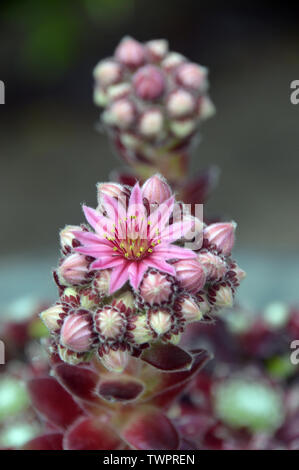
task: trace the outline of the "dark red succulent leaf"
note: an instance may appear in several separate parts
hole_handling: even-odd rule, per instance
[[[182,403],[178,409],[178,416],[173,419],[174,423],[180,432],[181,435],[188,439],[195,440],[197,441],[202,438],[203,435],[208,432],[212,425],[215,421],[215,419],[211,413],[207,411],[196,407],[189,403]]]
[[[54,369],[55,375],[62,386],[72,395],[83,400],[90,401],[94,401],[98,400],[96,393],[96,389],[99,379],[99,375],[89,367],[83,366],[71,365],[64,363],[57,365]]]
[[[63,450],[62,443],[63,438],[63,434],[59,433],[53,433],[50,433],[42,435],[33,439],[26,443],[24,447],[23,446],[23,450]]]
[[[158,409],[153,407],[147,407],[135,412],[131,412],[128,420],[120,432],[125,441],[135,449],[140,450],[175,450],[179,448],[180,442],[177,431],[169,418]]]
[[[295,448],[295,443],[299,448],[299,411],[297,411],[297,412],[287,418],[282,427],[277,431],[276,436],[279,440],[283,442],[287,447]]]
[[[148,349],[144,350],[141,356],[142,360],[156,368],[164,371],[171,372],[179,371],[190,370],[192,366],[193,360],[192,356],[186,351],[177,346],[170,343],[165,344],[157,342]]]
[[[162,407],[170,406],[173,401],[178,395],[182,394],[184,390],[192,379],[200,370],[213,356],[205,350],[195,350],[191,352],[193,356],[193,361],[191,369],[179,372],[156,372],[155,375],[156,387],[154,388],[151,386],[147,395],[146,393],[144,398],[157,406]]]
[[[63,444],[63,448],[66,450],[114,450],[123,448],[124,443],[112,429],[107,422],[99,417],[84,417],[78,419],[67,431],[64,437]]]
[[[104,379],[99,383],[98,390],[99,395],[105,400],[111,402],[127,402],[135,400],[143,393],[144,389],[144,384],[139,380],[135,380],[134,378],[126,376],[120,376],[113,378],[108,378]]]
[[[60,428],[66,428],[80,416],[81,416],[83,412],[82,410],[73,399],[71,395],[61,386],[55,378],[51,377],[43,377],[41,378],[35,378],[28,382],[28,388],[33,405],[42,416],[48,421],[53,423]]]

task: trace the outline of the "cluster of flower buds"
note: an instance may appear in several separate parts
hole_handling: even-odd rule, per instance
[[[68,226],[60,232],[62,257],[54,277],[59,287],[60,301],[40,314],[51,334],[54,351],[66,362],[73,364],[90,360],[95,352],[106,369],[121,372],[126,368],[130,356],[142,356],[147,348],[156,342],[178,344],[187,323],[204,320],[219,308],[232,306],[235,291],[245,274],[230,257],[234,242],[235,223],[217,223],[207,226],[198,218],[192,215],[183,203],[176,203],[170,187],[164,178],[155,174],[140,187],[138,182],[132,187],[111,183],[98,184],[98,208],[94,209],[82,206],[89,225]]]
[[[94,102],[103,109],[102,121],[109,132],[116,146],[118,151],[129,164],[133,164],[136,171],[138,165],[154,165],[161,169],[161,159],[166,166],[167,159],[171,153],[181,151],[182,147],[187,148],[198,129],[201,122],[214,114],[214,108],[207,93],[208,88],[207,69],[200,65],[191,62],[181,54],[169,51],[167,40],[152,40],[143,44],[130,37],[124,37],[117,47],[113,56],[99,62],[94,70],[95,87],[94,92]]]

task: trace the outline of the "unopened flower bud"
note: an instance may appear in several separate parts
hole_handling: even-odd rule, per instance
[[[210,287],[209,292],[209,299],[213,305],[214,304],[216,307],[223,308],[231,308],[233,305],[233,292],[231,287],[227,284],[220,284],[222,285],[218,285]]]
[[[124,292],[115,298],[116,304],[120,302],[121,302],[128,308],[133,309],[134,307],[135,302],[134,301],[134,297],[131,291],[126,291]]]
[[[78,253],[74,253],[69,255],[65,257],[58,269],[58,274],[60,282],[65,285],[79,285],[85,282],[87,277],[88,272],[89,262],[84,255]]]
[[[83,231],[81,227],[77,226],[68,225],[63,229],[61,230],[59,235],[60,239],[60,244],[63,251],[66,252],[70,251],[74,246],[75,234],[74,236],[73,231]]]
[[[161,304],[170,300],[173,292],[172,283],[168,275],[164,273],[161,273],[156,271],[150,270],[145,274],[141,283],[139,291],[142,298],[147,303],[152,306],[156,304]]]
[[[80,304],[80,299],[79,290],[73,287],[67,287],[63,292],[63,294],[61,298],[62,301],[67,303],[70,304],[79,306]]]
[[[80,313],[74,313],[66,317],[63,323],[61,330],[60,337],[60,341],[62,345],[76,352],[84,352],[89,351],[92,345],[94,338],[94,334],[93,334],[91,318],[87,311]]]
[[[50,332],[54,332],[58,330],[61,326],[64,318],[66,314],[63,308],[62,304],[57,303],[40,314],[40,317],[45,325],[49,330]]]
[[[102,340],[106,341],[113,340],[117,340],[121,339],[126,329],[127,322],[124,314],[117,309],[109,305],[108,305],[98,310],[97,311],[94,317],[95,327],[99,334]]]
[[[104,122],[109,125],[114,125],[122,129],[126,129],[132,125],[135,119],[135,110],[132,102],[125,98],[114,101],[111,105],[103,115]]]
[[[151,309],[149,312],[149,324],[152,329],[156,333],[160,336],[165,334],[169,332],[172,326],[172,318],[170,310],[165,308],[159,308],[157,309]]]
[[[178,345],[180,343],[182,335],[180,334],[182,333],[178,333],[176,334],[172,334],[168,341],[173,344],[176,345]]]
[[[174,265],[176,272],[176,277],[182,287],[192,293],[195,293],[201,289],[204,285],[206,281],[206,277],[204,269],[197,259],[187,259],[175,262]]]
[[[94,278],[92,283],[92,287],[95,291],[97,294],[107,296],[109,293],[110,280],[111,274],[111,270],[109,269],[106,269],[98,271]]]
[[[89,287],[80,291],[80,306],[84,309],[88,310],[92,310],[96,307],[98,306],[100,299],[99,301],[99,297],[95,292],[94,294],[93,290]]]
[[[228,269],[226,262],[220,257],[211,252],[207,251],[208,252],[199,253],[198,258],[199,261],[204,268],[207,276],[207,280],[220,280],[224,276]]]
[[[119,200],[125,199],[124,198],[123,186],[117,183],[98,183],[97,186],[97,194],[98,204],[100,205],[102,201],[103,196],[106,195],[116,198]]]
[[[216,223],[210,225],[205,228],[204,233],[204,238],[206,238],[210,244],[216,245],[214,246],[225,255],[230,255],[235,241],[235,231],[237,224],[234,222],[230,222],[224,223],[220,222]]]
[[[161,65],[163,69],[164,69],[168,72],[172,71],[174,69],[186,61],[186,58],[182,55],[178,53],[174,52],[170,52],[165,58],[162,63]]]
[[[165,79],[161,70],[157,67],[153,65],[146,65],[136,72],[133,78],[133,85],[136,95],[143,100],[149,101],[159,99],[163,93],[165,89]]]
[[[111,103],[113,101],[119,100],[119,99],[127,97],[131,90],[131,86],[127,83],[120,83],[118,84],[109,86],[107,90],[107,102]]]
[[[168,41],[166,40],[160,39],[162,40],[152,40],[146,43],[145,48],[146,46],[146,51],[150,59],[151,60],[155,62],[160,62],[166,55],[168,51]]]
[[[246,272],[237,265],[233,268],[234,273],[235,272],[237,280],[239,283],[243,280],[244,280],[246,276]]]
[[[170,187],[163,176],[157,174],[147,179],[142,188],[142,192],[143,196],[148,200],[150,204],[161,204],[172,196],[172,191]]]
[[[123,372],[126,367],[127,367],[129,360],[129,355],[128,351],[124,351],[120,349],[116,350],[111,349],[106,353],[100,354],[100,358],[103,365],[105,367],[110,371],[112,372],[119,373]]]
[[[135,68],[143,64],[145,60],[145,49],[143,45],[134,39],[130,37],[126,37],[122,39],[115,52],[115,57],[122,63],[129,67]]]
[[[57,348],[58,353],[61,360],[71,365],[76,365],[80,363],[85,359],[84,355],[80,354],[65,347],[59,344]]]
[[[138,345],[140,344],[144,344],[150,342],[153,338],[153,334],[149,327],[148,328],[147,316],[145,315],[138,315],[131,322],[134,327],[130,332],[134,342]]]
[[[207,73],[206,68],[202,67],[197,64],[188,62],[181,65],[176,72],[176,76],[177,80],[182,86],[187,87],[195,91],[203,91],[206,86],[206,77]]]
[[[174,309],[177,313],[181,314],[186,321],[188,323],[196,321],[200,321],[203,317],[203,312],[202,312],[198,303],[195,298],[188,294],[180,294],[176,299],[174,305]]]
[[[120,64],[112,60],[104,60],[99,63],[94,69],[93,73],[95,80],[99,82],[104,87],[118,82],[121,78],[122,74],[122,70]]]
[[[214,116],[216,112],[216,110],[215,106],[211,100],[208,96],[202,96],[199,98],[198,105],[198,112],[200,119],[204,120],[209,119],[209,118]]]
[[[109,101],[106,91],[97,86],[94,88],[93,95],[93,100],[95,104],[96,105],[102,107],[108,106],[107,105]]]
[[[167,110],[169,115],[174,118],[180,118],[188,115],[194,112],[196,104],[195,100],[191,93],[183,89],[179,89],[170,94],[168,99],[167,106]]]
[[[203,292],[198,292],[196,295],[196,299],[199,305],[201,311],[203,315],[204,315],[210,312],[212,307],[211,308],[211,304],[209,302],[207,294]]]
[[[147,138],[153,138],[158,137],[161,133],[163,129],[164,125],[164,119],[163,115],[160,110],[154,109],[146,111],[141,117],[139,124],[139,130],[142,135]]]
[[[172,120],[170,123],[170,129],[171,131],[176,137],[181,138],[185,138],[191,135],[194,131],[196,127],[196,120],[192,119],[186,119],[184,120]]]

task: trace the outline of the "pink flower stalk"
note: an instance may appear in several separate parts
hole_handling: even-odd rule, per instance
[[[89,268],[93,270],[112,269],[110,281],[110,295],[118,290],[129,280],[133,288],[137,289],[147,269],[151,267],[175,276],[175,268],[167,262],[174,259],[191,259],[196,257],[195,253],[188,249],[173,245],[173,243],[184,236],[191,228],[191,222],[178,222],[172,225],[167,224],[173,211],[174,205],[174,197],[171,197],[164,202],[162,209],[158,208],[150,215],[147,214],[146,208],[143,203],[143,193],[138,183],[132,189],[127,210],[122,204],[117,204],[116,200],[105,194],[103,206],[107,215],[103,215],[88,207],[82,206],[88,223],[94,228],[96,233],[75,231],[74,235],[83,245],[75,249],[79,253],[96,258]]]

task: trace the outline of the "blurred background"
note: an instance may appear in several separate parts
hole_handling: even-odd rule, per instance
[[[224,214],[238,222],[236,258],[249,275],[240,290],[239,300],[250,306],[261,307],[272,300],[299,301],[298,203],[299,145],[299,107],[290,103],[290,82],[299,78],[299,4],[268,5],[261,2],[229,2],[178,0],[84,0],[64,1],[53,0],[35,1],[2,0],[0,10],[0,78],[6,86],[6,104],[0,106],[1,199],[0,266],[0,307],[27,295],[50,299],[56,295],[50,272],[58,259],[58,231],[66,224],[76,224],[82,221],[81,202],[96,205],[95,182],[107,179],[111,170],[121,164],[112,153],[106,138],[96,131],[98,112],[92,101],[92,69],[100,59],[110,55],[121,38],[128,34],[141,41],[157,38],[168,38],[171,48],[208,67],[210,71],[211,96],[217,108],[217,115],[202,126],[202,142],[193,154],[193,169],[203,169],[214,163],[222,169],[219,185],[204,209],[212,215]]]

